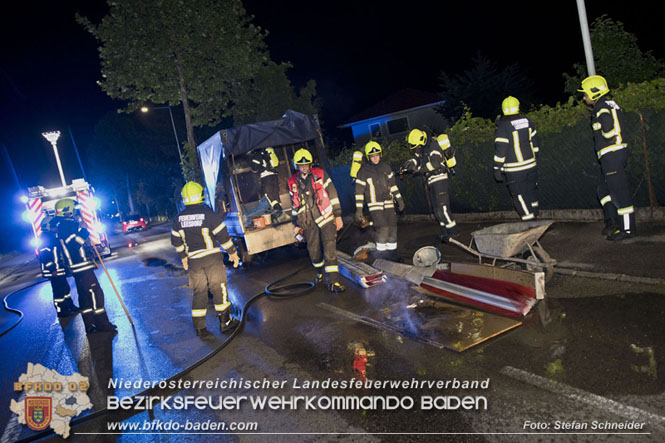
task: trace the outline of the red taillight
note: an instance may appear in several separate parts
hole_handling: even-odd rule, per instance
[[[145,220],[142,218],[140,218],[140,221],[142,222]]]

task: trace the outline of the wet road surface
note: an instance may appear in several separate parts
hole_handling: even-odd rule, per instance
[[[165,435],[106,434],[108,422],[143,423],[148,420],[257,422],[259,433],[271,433],[270,441],[431,441],[445,438],[455,441],[487,441],[544,440],[595,441],[598,435],[549,435],[568,431],[553,428],[578,423],[644,423],[641,435],[603,435],[608,441],[661,441],[665,433],[664,363],[663,359],[665,299],[660,287],[556,276],[548,283],[548,298],[534,309],[522,326],[462,353],[441,349],[353,320],[353,315],[377,315],[390,306],[392,311],[381,320],[407,322],[419,317],[406,307],[416,294],[403,282],[392,279],[386,284],[365,290],[346,281],[348,291],[338,296],[317,287],[306,295],[293,298],[260,297],[250,308],[244,330],[218,354],[182,378],[188,380],[268,380],[286,383],[283,388],[190,389],[168,393],[179,395],[261,396],[266,395],[391,395],[419,400],[424,396],[486,396],[487,410],[423,410],[418,403],[412,409],[380,410],[274,410],[246,407],[239,410],[154,410],[153,418],[146,412],[131,414],[110,413],[75,427],[69,441],[98,441],[195,440],[195,435]],[[132,395],[144,390],[134,386],[109,388],[106,379],[159,381],[170,377],[207,355],[227,338],[218,331],[212,312],[208,317],[208,327],[215,339],[203,342],[194,335],[190,317],[191,301],[186,276],[165,234],[153,231],[149,239],[137,234],[138,247],[119,251],[118,257],[105,262],[135,324],[132,328],[102,270],[97,271],[111,319],[120,328],[117,337],[109,334],[83,335],[81,316],[58,321],[53,312],[49,283],[43,282],[12,295],[10,304],[26,314],[21,324],[0,339],[0,353],[13,357],[1,360],[2,392],[0,423],[4,423],[3,442],[31,435],[24,426],[11,425],[15,416],[8,410],[9,398],[18,399],[11,386],[31,360],[66,374],[78,372],[91,378],[90,397],[97,410],[104,407],[108,395]],[[263,290],[265,285],[302,267],[289,281],[311,281],[314,275],[304,250],[292,247],[273,251],[247,269],[229,271],[230,296],[240,305]],[[488,389],[334,389],[297,387],[306,380],[349,380],[355,377],[373,380],[490,380]],[[258,441],[263,434],[214,435],[218,441]],[[420,232],[409,248],[427,242],[427,232]],[[427,319],[436,323],[436,312],[429,312]],[[521,435],[540,431],[541,436]],[[410,250],[400,251],[407,258]]]

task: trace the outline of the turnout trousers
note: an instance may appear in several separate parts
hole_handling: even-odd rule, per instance
[[[603,177],[603,181],[598,187],[597,194],[603,209],[606,221],[610,220],[614,221],[621,230],[627,233],[634,233],[635,229],[634,207],[625,169],[627,163],[628,153],[628,149],[620,149],[622,150],[608,153],[602,156],[600,160]]]
[[[441,234],[448,237],[449,232],[456,224],[456,223],[452,216],[450,205],[449,186],[447,177],[444,179],[440,179],[429,184],[431,203],[433,207],[434,213],[439,223]]]
[[[539,206],[537,184],[538,179],[537,172],[537,168],[535,167],[523,171],[505,172],[506,180],[509,192],[513,201],[513,205],[518,214],[523,221],[531,220],[538,216],[539,210]]]
[[[81,312],[85,327],[87,332],[91,332],[95,328],[104,328],[112,326],[108,318],[105,308],[104,293],[98,281],[93,269],[87,269],[73,274],[78,295]]]
[[[384,207],[381,209],[370,210],[370,215],[375,232],[375,236],[376,250],[381,254],[385,253],[389,255],[395,254],[397,247],[397,218],[392,200],[384,202]]]
[[[270,203],[271,209],[274,209],[276,205],[281,205],[279,191],[279,178],[277,174],[273,174],[265,177],[261,179],[261,185],[263,194],[265,195]]]
[[[57,275],[49,278],[53,294],[53,300],[57,315],[58,314],[65,313],[73,311],[75,309],[70,292],[70,286],[65,275]]]
[[[321,275],[324,271],[329,285],[339,281],[339,271],[336,253],[336,229],[334,221],[332,220],[320,227],[315,224],[303,229],[309,255],[318,275]]]
[[[195,329],[202,329],[206,328],[206,318],[208,302],[208,292],[212,293],[215,312],[218,316],[222,315],[230,308],[231,304],[228,300],[227,276],[221,253],[216,253],[199,259],[189,260],[190,284],[193,290],[192,313],[193,325]]]

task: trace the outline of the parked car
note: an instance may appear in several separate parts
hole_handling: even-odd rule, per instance
[[[142,216],[137,214],[133,214],[128,217],[123,223],[123,233],[127,234],[134,231],[142,231],[147,229],[147,224],[145,220]]]

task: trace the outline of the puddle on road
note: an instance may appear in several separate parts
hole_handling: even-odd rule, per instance
[[[657,294],[628,294],[620,296],[613,296],[567,299],[549,299],[546,304],[547,310],[539,310],[531,315],[522,327],[506,338],[484,349],[485,356],[493,367],[513,366],[599,395],[656,394],[665,391],[665,329],[661,320],[665,314],[665,298]],[[541,322],[542,317],[549,321]]]
[[[167,264],[167,261],[163,259],[154,257],[150,257],[150,258],[143,259],[143,262],[145,266],[150,267],[156,267],[163,266]]]
[[[170,263],[166,260],[162,258],[156,257],[150,257],[142,259],[142,261],[144,266],[149,267],[163,267],[167,272],[168,276],[175,276],[185,275],[188,273],[182,267],[176,266]],[[158,277],[163,277],[163,274],[159,274]]]

